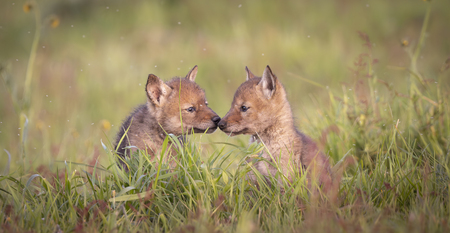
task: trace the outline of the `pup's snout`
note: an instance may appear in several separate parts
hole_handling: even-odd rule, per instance
[[[219,116],[215,116],[210,119],[216,124],[214,125],[218,125],[219,121],[220,123],[221,118]]]
[[[226,128],[227,124],[225,121],[221,121],[218,123],[218,127],[222,130]]]

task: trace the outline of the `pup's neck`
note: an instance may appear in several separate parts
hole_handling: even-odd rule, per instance
[[[159,124],[155,115],[155,110],[153,106],[147,102],[146,107],[143,111],[139,113],[143,115],[136,118],[140,119],[144,119],[143,122],[139,122],[140,126],[140,127],[148,129],[147,133],[148,132],[155,132],[155,134],[153,135],[149,135],[152,139],[157,140],[161,142],[165,139],[166,135],[165,131],[161,128],[160,124]]]
[[[284,146],[292,145],[292,144],[295,139],[298,132],[294,125],[294,122],[291,110],[289,105],[285,105],[278,112],[274,117],[272,124],[264,130],[252,136],[255,141],[263,142],[266,146],[271,147],[271,145]]]
[[[156,112],[155,108],[152,104],[148,103],[147,104],[147,110],[143,112],[143,113],[147,115],[150,120],[148,120],[150,121],[141,127],[145,127],[150,130],[148,131],[151,132],[157,132],[157,135],[153,135],[153,139],[154,137],[158,144],[162,144],[166,136],[166,132],[158,122],[154,112]],[[186,142],[186,135],[175,135],[182,144]]]

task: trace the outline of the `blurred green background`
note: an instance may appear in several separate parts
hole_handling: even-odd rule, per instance
[[[320,115],[321,109],[327,106],[328,90],[305,81],[310,80],[341,94],[343,83],[352,86],[358,79],[352,71],[359,55],[368,51],[357,32],[361,31],[370,37],[373,55],[379,61],[375,66],[375,75],[401,91],[407,91],[409,58],[408,54],[417,45],[426,9],[431,4],[430,22],[425,39],[425,44],[418,62],[419,70],[426,79],[435,79],[441,67],[450,54],[450,2],[445,0],[423,1],[418,0],[336,1],[209,1],[205,0],[187,1],[131,1],[51,0],[32,2],[31,9],[24,7],[25,1],[1,0],[0,5],[0,64],[2,71],[0,90],[0,161],[4,165],[8,158],[3,148],[11,152],[13,169],[24,160],[27,168],[43,165],[54,167],[55,161],[68,160],[84,163],[89,163],[105,156],[100,141],[113,140],[122,121],[136,105],[146,101],[144,86],[148,74],[153,73],[166,81],[174,76],[183,76],[195,65],[199,66],[197,81],[205,90],[211,108],[223,117],[228,110],[235,90],[245,79],[244,67],[248,66],[256,74],[260,76],[265,66],[269,65],[285,86],[299,127],[316,139],[319,134],[311,131],[304,116]],[[35,8],[40,8],[42,25],[32,76],[30,109],[26,112],[29,122],[25,160],[20,158],[20,110],[28,61],[35,31]],[[198,138],[203,142],[229,141],[245,145],[249,136],[240,136],[230,139],[218,130],[214,134]],[[440,85],[449,85],[448,72]]]

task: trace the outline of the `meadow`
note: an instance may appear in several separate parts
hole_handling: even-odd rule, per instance
[[[448,232],[450,227],[449,193],[450,177],[450,27],[450,3],[441,0],[359,1],[346,0],[332,1],[193,1],[120,1],[116,0],[100,1],[77,0],[69,1],[23,1],[3,0],[0,6],[0,232],[412,232]],[[292,181],[283,178],[282,187],[271,187],[260,175],[256,185],[244,178],[254,168],[245,161],[250,157],[255,163],[264,147],[256,144],[248,145],[249,136],[229,137],[219,130],[212,134],[190,136],[183,146],[172,136],[168,135],[156,163],[142,150],[128,161],[130,172],[117,168],[113,142],[121,122],[134,107],[146,101],[144,87],[148,73],[153,73],[165,80],[175,76],[183,76],[195,65],[200,66],[196,82],[205,89],[210,108],[223,117],[228,110],[235,90],[245,79],[245,65],[259,76],[268,64],[285,86],[299,129],[313,138],[330,158],[335,181],[333,192],[325,193],[315,184],[306,184],[305,173]],[[164,161],[171,141],[177,150],[177,167],[173,169]]]

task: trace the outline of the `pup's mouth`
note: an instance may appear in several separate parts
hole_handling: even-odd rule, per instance
[[[195,127],[192,128],[194,133],[205,133],[209,134],[215,132],[215,131],[217,128],[217,126],[212,126],[214,127],[211,127],[204,129],[199,128]]]
[[[234,136],[242,134],[249,134],[244,132],[248,131],[248,128],[245,128],[239,131],[233,131],[229,130],[226,128],[224,129],[220,129],[225,133],[231,135],[229,136]]]

